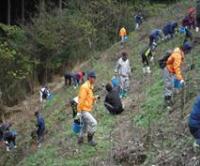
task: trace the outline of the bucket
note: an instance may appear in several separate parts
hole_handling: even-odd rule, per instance
[[[184,27],[180,27],[179,29],[179,33],[184,34],[186,33],[186,31]]]
[[[75,119],[72,124],[72,131],[77,134],[80,132],[81,128],[81,126],[80,122],[76,121]]]
[[[125,41],[128,41],[128,36],[126,36],[124,37]]]
[[[180,83],[180,80],[174,79],[174,88],[179,89],[181,89],[183,87]]]
[[[47,97],[47,100],[52,100],[53,98],[53,94],[50,93]]]

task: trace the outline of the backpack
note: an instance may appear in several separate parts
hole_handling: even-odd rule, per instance
[[[158,61],[158,63],[161,69],[164,69],[166,66],[167,61],[170,56],[171,56],[172,52],[172,50],[168,50],[163,57],[161,57]]]
[[[45,87],[44,91],[42,91],[42,97],[43,99],[47,99],[48,93],[48,91]]]

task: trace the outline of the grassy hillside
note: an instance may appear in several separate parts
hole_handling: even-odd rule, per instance
[[[195,70],[185,73],[186,81],[186,86],[184,94],[177,94],[175,106],[172,112],[163,109],[163,100],[162,93],[163,89],[162,72],[156,63],[152,66],[153,74],[143,76],[141,60],[139,54],[148,42],[148,34],[152,28],[161,27],[167,20],[180,20],[183,16],[185,11],[191,4],[191,2],[184,1],[174,6],[167,7],[159,12],[155,17],[146,21],[145,22],[140,32],[134,32],[129,35],[129,40],[125,50],[129,53],[129,57],[133,70],[131,81],[131,87],[128,98],[124,100],[126,107],[125,112],[118,116],[112,116],[105,112],[103,105],[103,100],[105,95],[105,91],[101,85],[109,82],[113,74],[113,70],[115,63],[119,56],[120,51],[119,42],[104,52],[98,53],[82,66],[83,70],[94,69],[97,73],[97,80],[96,93],[102,96],[101,100],[95,105],[94,116],[98,120],[98,125],[95,137],[98,144],[95,148],[91,147],[86,144],[79,146],[77,144],[77,136],[72,133],[71,129],[72,117],[70,107],[65,107],[70,98],[73,97],[79,93],[72,88],[56,88],[53,100],[49,101],[42,112],[46,120],[48,132],[44,143],[40,149],[33,146],[32,147],[30,133],[34,125],[34,118],[33,114],[38,106],[37,95],[27,100],[29,102],[27,112],[16,114],[18,121],[15,126],[19,131],[19,136],[17,137],[18,149],[10,153],[5,153],[3,148],[0,151],[0,157],[1,163],[6,166],[16,165],[21,166],[62,166],[113,165],[166,165],[197,165],[200,156],[192,148],[193,138],[190,136],[187,125],[187,116],[190,111],[194,98],[197,94],[199,87],[200,62],[198,56],[199,49],[198,45],[186,58],[186,65],[195,62],[196,66]],[[158,48],[155,57],[157,60],[167,49],[179,46],[182,42],[182,37],[178,36],[169,42],[161,43]],[[53,84],[63,85],[63,80],[58,80]],[[199,35],[194,32],[195,35]]]

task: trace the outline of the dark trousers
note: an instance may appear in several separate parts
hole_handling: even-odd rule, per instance
[[[149,66],[149,59],[146,55],[142,54],[142,60],[143,66]]]
[[[124,110],[123,108],[117,108],[111,107],[107,105],[106,104],[106,109],[112,114],[114,115],[122,113]]]
[[[72,83],[72,76],[70,74],[66,74],[64,75],[65,81],[65,85],[69,85],[69,87]]]
[[[155,40],[156,39],[152,36],[150,36],[149,39],[149,46],[153,46],[152,45]]]
[[[197,27],[200,27],[200,17],[197,17],[196,19]]]
[[[11,148],[14,146],[16,146],[16,140],[15,142],[16,138],[15,136],[11,136],[11,137],[6,138],[5,142],[6,141],[9,143],[5,145],[8,147]]]
[[[43,128],[39,128],[37,129],[38,143],[39,143],[43,141],[44,133],[45,129]]]
[[[196,140],[196,143],[200,145],[200,128],[197,128],[189,126],[190,133],[191,133]]]

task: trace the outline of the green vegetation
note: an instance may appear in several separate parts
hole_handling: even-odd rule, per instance
[[[143,76],[139,54],[144,47],[148,39],[147,35],[151,28],[159,27],[163,25],[165,21],[173,19],[180,19],[184,14],[179,11],[185,11],[191,4],[185,1],[183,6],[182,2],[179,10],[174,10],[176,5],[168,7],[161,5],[146,8],[154,17],[148,19],[143,26],[141,32],[129,34],[129,40],[126,47],[132,66],[133,74],[132,78],[135,82],[131,83],[131,92],[127,99],[129,107],[133,102],[137,106],[133,108],[130,106],[121,116],[112,116],[106,113],[102,103],[105,92],[101,86],[111,80],[113,73],[113,68],[118,57],[116,55],[120,50],[118,42],[105,52],[100,51],[106,48],[116,41],[117,30],[111,27],[117,27],[116,22],[120,20],[115,12],[119,12],[118,6],[112,1],[94,1],[90,5],[90,13],[86,9],[87,5],[80,0],[75,3],[69,1],[69,8],[63,11],[61,16],[55,11],[49,14],[45,12],[37,18],[33,18],[33,25],[28,25],[22,28],[22,30],[18,28],[14,30],[19,41],[23,41],[23,47],[10,47],[9,42],[8,47],[3,45],[4,49],[9,51],[8,60],[19,56],[24,63],[24,56],[20,56],[20,51],[29,58],[27,63],[28,67],[22,65],[16,70],[25,69],[22,71],[28,71],[21,75],[17,73],[17,79],[22,80],[37,75],[37,79],[41,72],[32,69],[43,70],[42,66],[51,74],[58,72],[63,63],[73,66],[72,57],[80,60],[87,59],[91,59],[81,68],[84,70],[94,69],[97,73],[97,88],[96,93],[101,94],[102,98],[100,102],[96,104],[93,114],[96,118],[98,122],[97,131],[95,137],[98,143],[96,149],[85,144],[79,147],[76,142],[78,137],[71,130],[72,117],[70,108],[65,106],[70,98],[76,95],[78,90],[70,88],[58,90],[51,101],[47,102],[42,113],[45,118],[48,131],[44,143],[40,149],[30,149],[31,138],[27,136],[29,135],[35,123],[28,119],[21,124],[22,130],[17,139],[18,145],[17,151],[13,152],[13,157],[1,150],[1,162],[7,165],[25,165],[23,166],[50,165],[60,166],[67,165],[72,166],[103,165],[110,164],[112,165],[123,164],[112,161],[113,149],[119,146],[126,146],[135,147],[130,142],[138,142],[144,145],[147,158],[143,165],[163,164],[163,160],[168,165],[181,165],[189,163],[194,157],[199,155],[191,149],[192,139],[187,130],[187,115],[190,111],[193,100],[199,90],[200,62],[198,56],[199,49],[197,45],[190,55],[186,57],[186,64],[189,65],[195,62],[196,66],[195,70],[191,71],[185,73],[186,79],[186,93],[185,97],[186,101],[182,107],[179,95],[177,97],[176,104],[176,109],[172,112],[163,109],[162,91],[163,91],[162,72],[156,64],[156,60],[168,49],[180,45],[183,41],[181,36],[168,42],[160,44],[155,55],[155,64],[152,68],[153,72],[151,76]],[[133,27],[129,13],[133,8],[128,4],[124,3],[120,8],[125,9],[129,5],[126,18],[129,18],[126,23]],[[99,17],[102,13],[102,19],[106,17],[107,10],[110,11],[109,20],[103,20],[101,26],[93,26],[99,21]],[[125,126],[126,131],[122,131],[123,123],[128,124],[124,121],[131,121],[131,126]],[[126,132],[130,133],[131,137],[124,139]],[[159,13],[155,13],[155,7],[159,7]],[[91,39],[92,45],[89,45],[87,38]],[[78,8],[80,12],[73,11],[74,8]],[[2,27],[7,34],[6,29],[11,27]],[[134,132],[136,127],[140,132]],[[5,62],[6,58],[0,54]],[[169,16],[169,11],[174,14]],[[16,53],[11,50],[16,48]],[[96,13],[94,12],[97,8],[99,9]],[[107,23],[109,27],[105,30]],[[13,40],[11,36],[7,39]],[[24,123],[28,124],[24,128]],[[121,134],[121,138],[116,132]],[[90,31],[85,30],[89,27]]]

